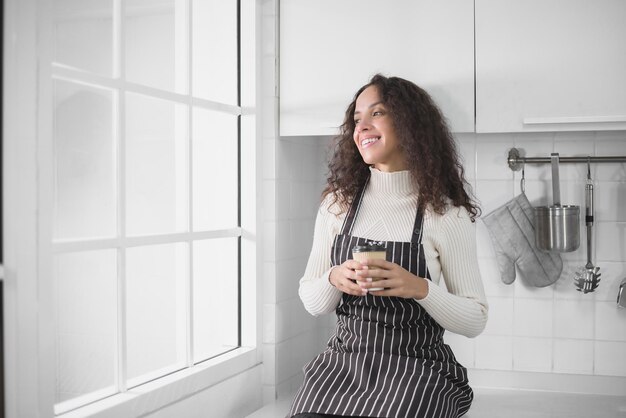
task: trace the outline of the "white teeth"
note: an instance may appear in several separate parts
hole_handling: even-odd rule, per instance
[[[379,140],[381,138],[379,137],[374,137],[372,138],[368,138],[362,141],[361,145],[364,146],[368,144]]]

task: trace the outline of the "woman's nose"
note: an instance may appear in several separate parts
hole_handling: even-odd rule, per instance
[[[357,131],[360,132],[367,130],[371,127],[370,126],[368,122],[364,120],[361,120],[356,126]]]

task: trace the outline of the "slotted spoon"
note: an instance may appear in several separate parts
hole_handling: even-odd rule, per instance
[[[587,250],[587,261],[586,265],[579,268],[575,275],[574,282],[577,290],[586,294],[595,291],[599,285],[601,273],[599,273],[600,268],[592,263],[592,229],[594,221],[593,194],[593,184],[590,171],[590,161],[588,158],[587,165],[587,180],[585,188],[586,194],[586,214],[585,218],[586,226]]]

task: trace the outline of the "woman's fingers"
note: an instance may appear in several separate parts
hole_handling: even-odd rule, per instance
[[[343,292],[351,295],[362,296],[368,293],[363,289],[355,282],[357,280],[357,276],[355,269],[362,267],[361,264],[353,260],[348,260],[337,268],[332,270],[330,281],[334,286]]]
[[[360,263],[364,266],[366,266],[371,269],[378,269],[389,270],[393,269],[398,265],[392,262],[380,259],[367,259]]]
[[[362,263],[352,260],[348,260],[331,272],[331,283],[341,291],[350,295],[363,296],[370,292],[376,296],[399,296],[406,297],[415,293],[414,289],[415,285],[415,276],[409,273],[397,264],[383,260],[367,260]],[[369,289],[381,287],[385,289],[373,291]]]
[[[344,277],[339,280],[336,287],[345,293],[353,295],[360,296],[364,295],[368,292],[363,289],[357,284],[353,280]]]

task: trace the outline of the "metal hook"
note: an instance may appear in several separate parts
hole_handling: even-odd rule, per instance
[[[523,161],[522,163],[522,170],[521,168],[522,176],[520,181],[520,185],[522,193],[525,193],[525,165]]]
[[[587,179],[589,183],[591,181],[591,177],[590,166],[591,158],[589,155],[587,158]]]

